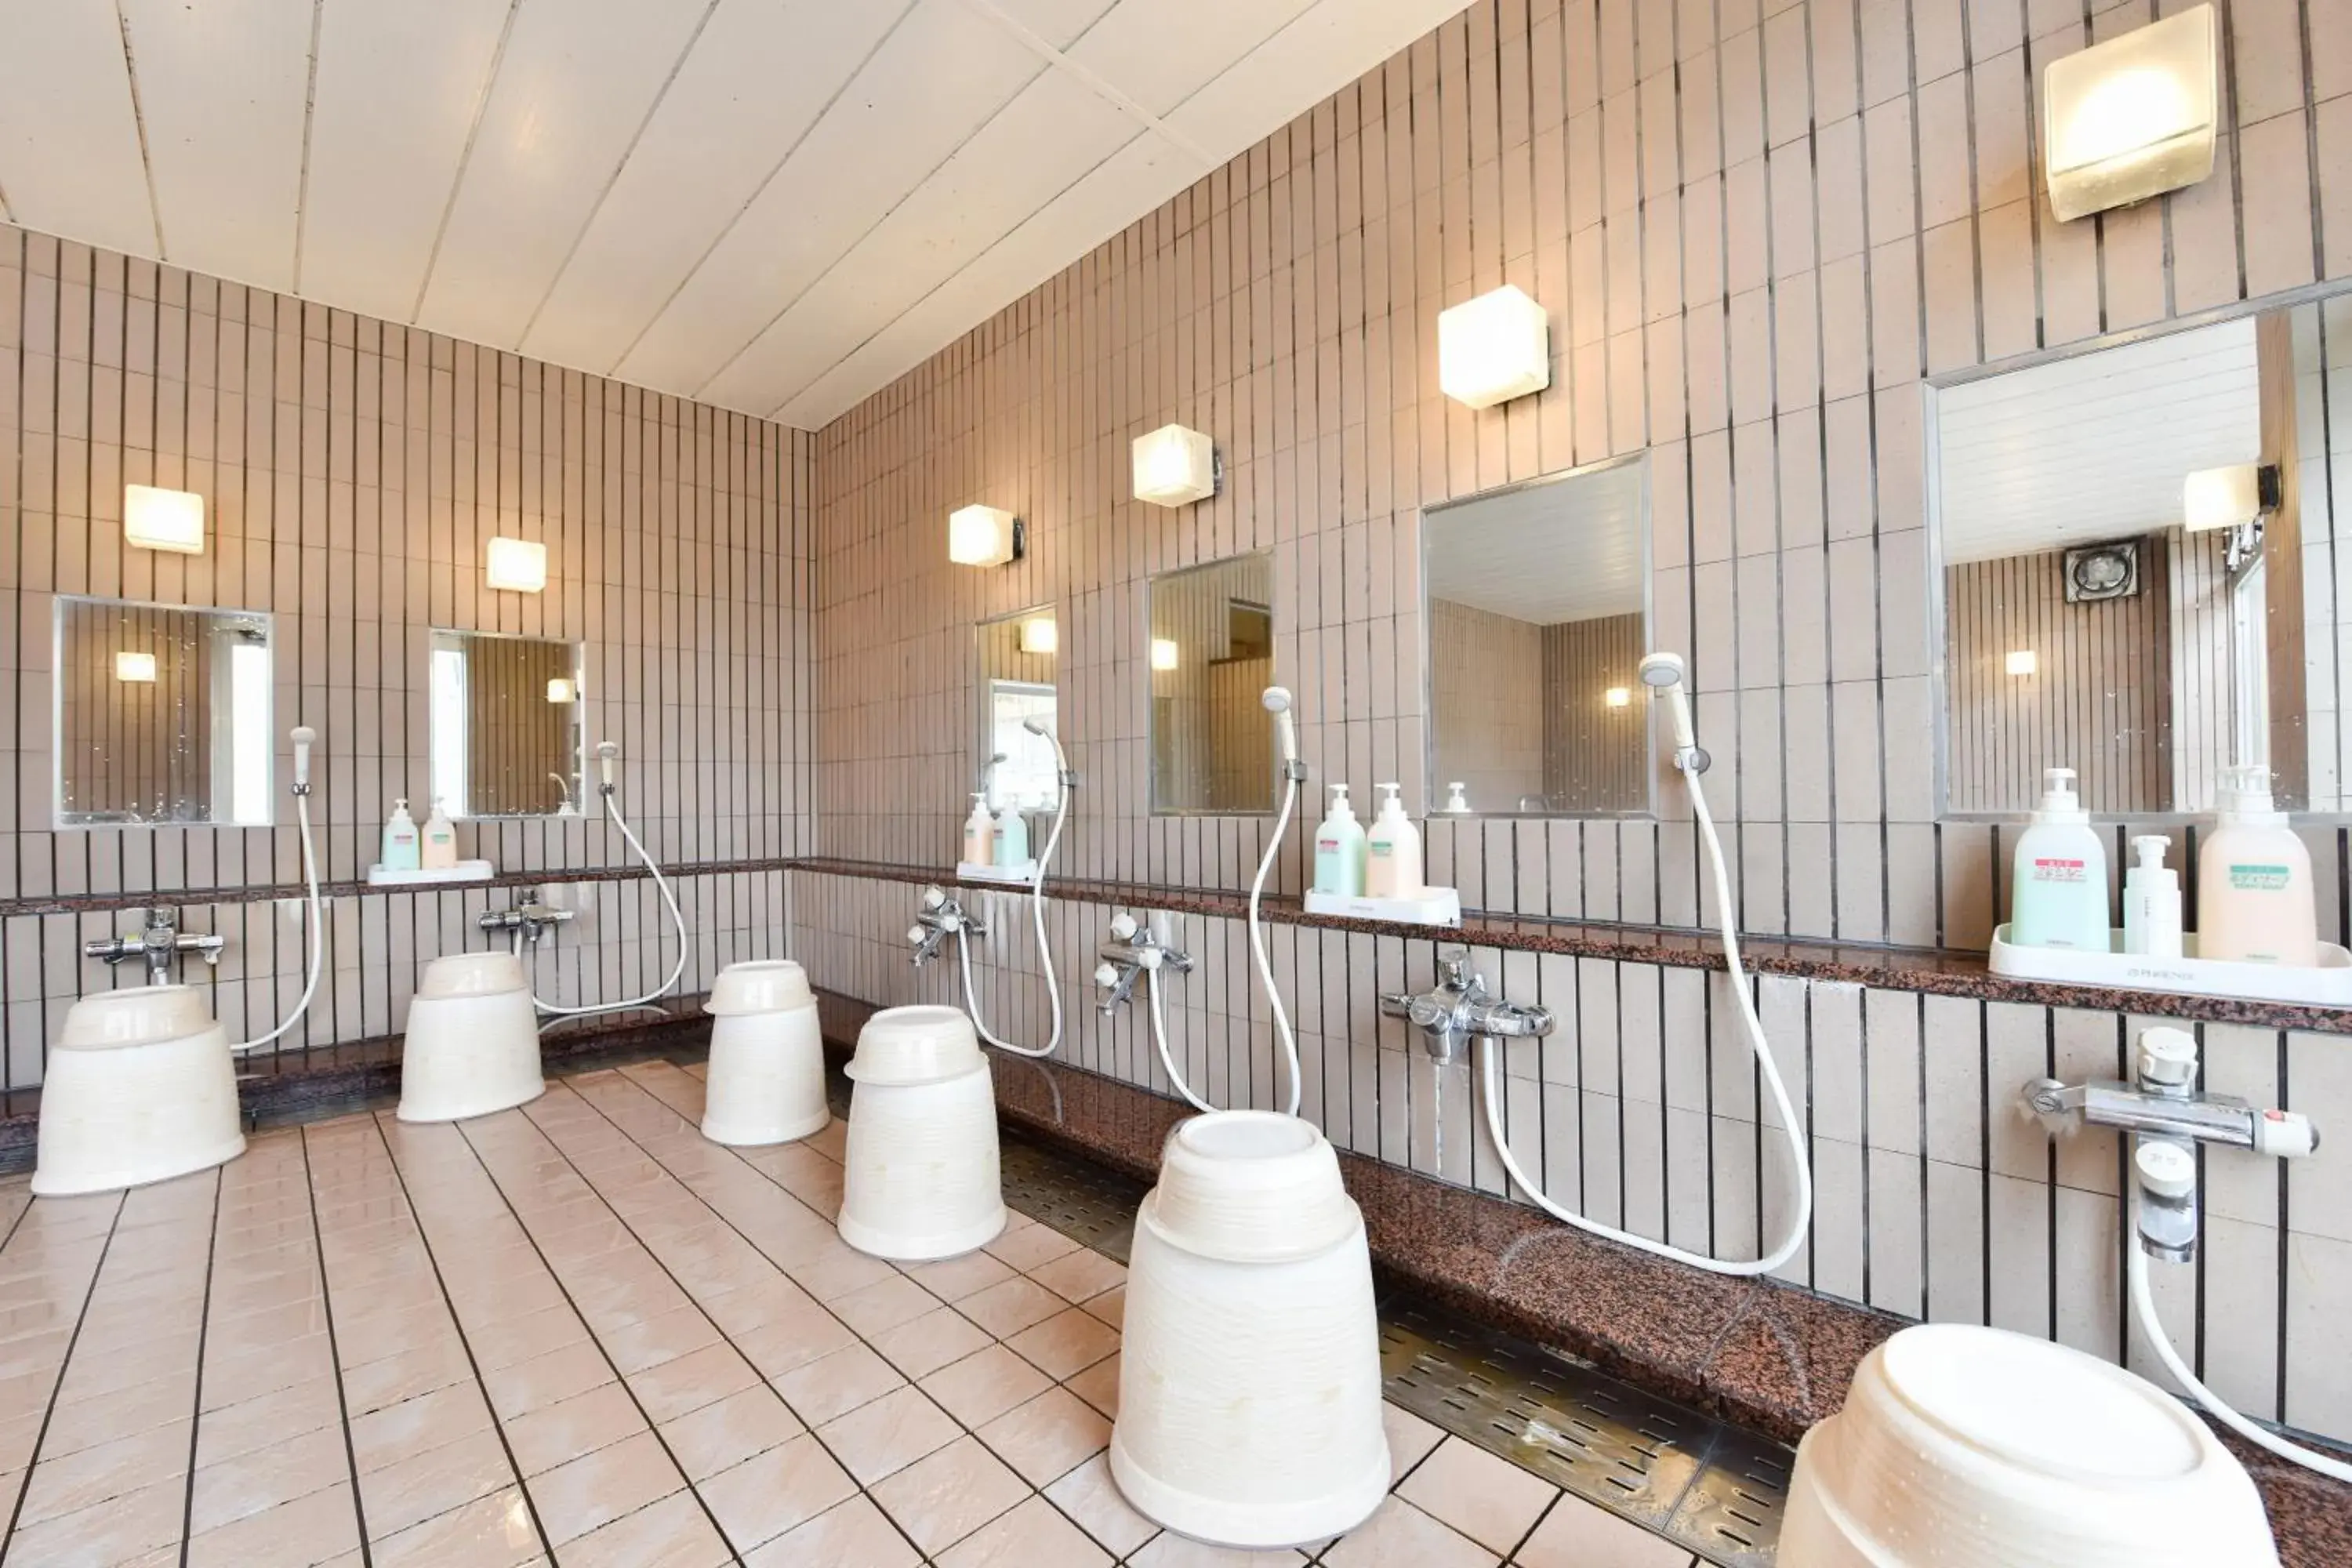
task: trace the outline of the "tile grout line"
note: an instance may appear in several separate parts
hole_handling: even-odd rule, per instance
[[[373,1559],[351,1425],[351,1417],[345,1386],[345,1373],[336,1333],[332,1289],[319,1209],[319,1194],[310,1158],[310,1135],[306,1126],[300,1138],[301,1165],[306,1208],[309,1214],[319,1281],[320,1308],[326,1327],[330,1361],[333,1370],[338,1415],[349,1478],[362,1568],[372,1568]]]
[[[179,1554],[180,1568],[188,1568],[193,1539],[193,1511],[197,1472],[198,1446],[204,1408],[204,1373],[209,1333],[213,1289],[219,1253],[219,1236],[224,1220],[225,1165],[212,1170],[214,1190],[213,1220],[205,1271],[205,1284],[198,1312],[198,1338],[195,1351],[187,1460]],[[321,1295],[325,1291],[321,1272]]]
[[[446,1279],[421,1215],[410,1193],[406,1178],[384,1137],[379,1118],[382,1112],[364,1112],[366,1123],[383,1151],[404,1205],[416,1227],[419,1243],[423,1247],[460,1347],[465,1355],[477,1391],[480,1393],[490,1414],[492,1429],[496,1434],[545,1555],[551,1561],[555,1555],[535,1501],[516,1461],[505,1429],[489,1401],[486,1384],[469,1336],[447,1289]],[[341,1399],[341,1373],[338,1369],[338,1392]],[[359,1492],[354,1458],[354,1493]],[[346,1439],[349,1443],[348,1417],[346,1418]],[[372,1563],[372,1552],[363,1559]],[[363,1543],[367,1534],[362,1528]]]
[[[56,1412],[58,1397],[62,1389],[121,1218],[128,1194],[117,1194],[104,1241],[92,1266],[89,1281],[57,1373],[32,1448],[27,1454],[23,1475],[10,1507],[5,1531],[0,1531],[0,1563],[5,1563],[13,1551],[18,1521],[40,1458],[40,1451]]]

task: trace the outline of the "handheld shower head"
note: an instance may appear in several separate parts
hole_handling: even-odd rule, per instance
[[[1286,688],[1272,686],[1265,689],[1262,696],[1264,706],[1274,715],[1282,758],[1286,766],[1295,765],[1300,761],[1293,709],[1293,696]]]
[[[317,739],[317,731],[307,724],[294,727],[290,735],[293,750],[293,792],[298,795],[308,795],[310,788],[310,751]]]
[[[1687,691],[1686,667],[1680,655],[1659,650],[1647,655],[1639,665],[1640,679],[1653,689],[1654,697],[1665,701],[1679,766],[1686,757],[1694,760],[1702,771],[1706,763],[1705,754],[1697,746]]]
[[[608,740],[599,742],[595,749],[599,759],[603,792],[608,795],[615,788],[615,769],[621,748],[617,742]]]
[[[1050,727],[1044,715],[1033,715],[1024,721],[1023,727],[1030,733],[1042,737],[1047,736],[1050,732]]]
[[[1653,687],[1665,687],[1678,684],[1685,679],[1685,666],[1680,655],[1657,650],[1645,656],[1639,666],[1640,679]]]

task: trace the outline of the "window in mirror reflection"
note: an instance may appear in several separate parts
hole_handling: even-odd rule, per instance
[[[1430,509],[1423,518],[1433,795],[1458,781],[1474,813],[1609,816],[1644,814],[1652,808],[1646,703],[1637,670],[1647,646],[1646,460],[1636,458]]]
[[[1271,556],[1259,552],[1157,576],[1150,582],[1148,668],[1150,693],[1152,808],[1159,813],[1265,813],[1274,810],[1276,790],[1273,728],[1262,700],[1265,689],[1274,682]]]
[[[581,650],[570,642],[437,629],[432,634],[428,683],[430,797],[455,817],[575,815],[583,809]]]
[[[2033,809],[2045,766],[2075,768],[2086,806],[2105,816],[2207,812],[2223,767],[2267,763],[2283,808],[2341,809],[2338,725],[2334,706],[2340,621],[2326,473],[2352,449],[2352,399],[2343,375],[2352,355],[2352,312],[2341,298],[2084,353],[1940,389],[1934,400],[1945,716],[1944,805],[1954,815],[2015,816]],[[2236,470],[2221,492],[2263,498],[2233,510],[2187,501],[2216,470]]]
[[[1049,732],[1057,731],[1056,667],[1059,647],[1058,626],[1052,608],[1028,609],[982,624],[978,629],[982,708],[975,773],[987,773],[992,806],[1027,812],[1050,809],[1058,788],[1051,743],[1024,727],[1032,718],[1043,719]],[[1005,760],[991,766],[990,759],[999,754]]]
[[[266,825],[271,820],[272,683],[269,617],[258,613],[194,609],[61,596],[56,601],[58,821],[66,826],[158,823]]]

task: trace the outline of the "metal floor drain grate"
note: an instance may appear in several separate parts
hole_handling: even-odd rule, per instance
[[[1456,1319],[1400,1292],[1389,1291],[1381,1301],[1382,1367],[1388,1398],[1438,1426],[1727,1568],[1769,1568],[1774,1562],[1792,1451],[1780,1445],[1653,1395],[1571,1357]],[[1124,1263],[1144,1185],[1055,1149],[1007,1134],[1001,1141],[1005,1197],[1013,1207]]]

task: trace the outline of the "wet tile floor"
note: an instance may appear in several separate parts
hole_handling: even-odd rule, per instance
[[[0,1184],[0,1489],[7,1503],[6,1568],[563,1565],[567,1568],[900,1568],[1328,1564],[1335,1568],[1690,1568],[1691,1553],[1391,1405],[1387,1409],[1398,1482],[1370,1521],[1318,1551],[1247,1553],[1206,1547],[1158,1530],[1123,1504],[1103,1458],[1117,1394],[1123,1267],[1020,1214],[984,1253],[906,1268],[856,1254],[835,1236],[843,1125],[800,1144],[731,1152],[699,1137],[700,1070],[655,1060],[562,1079],[523,1110],[457,1125],[409,1127],[384,1111],[262,1132],[228,1167],[123,1194],[33,1201],[21,1176]]]

